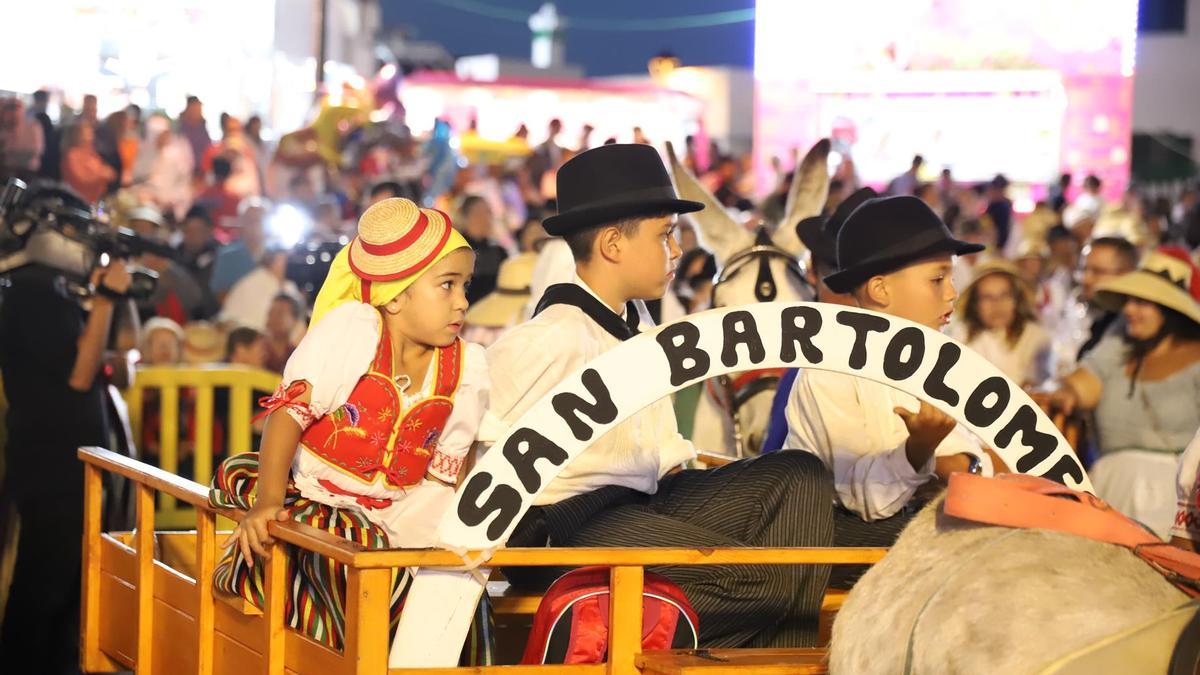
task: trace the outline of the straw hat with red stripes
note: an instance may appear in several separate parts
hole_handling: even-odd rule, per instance
[[[449,216],[435,209],[420,208],[408,199],[392,198],[383,200],[369,207],[362,215],[358,223],[358,235],[349,245],[348,257],[349,265],[356,275],[363,279],[373,281],[390,281],[404,278],[422,270],[442,252],[451,235],[452,227]]]

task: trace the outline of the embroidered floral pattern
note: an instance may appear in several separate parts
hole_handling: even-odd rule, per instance
[[[366,438],[367,434],[365,430],[357,426],[361,418],[358,408],[353,403],[346,403],[329,415],[334,428],[327,439],[326,447],[336,448],[339,436],[345,434],[357,438]]]

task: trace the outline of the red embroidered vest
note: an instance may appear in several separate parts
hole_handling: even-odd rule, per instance
[[[380,339],[376,356],[369,370],[358,382],[344,405],[319,419],[302,434],[301,445],[326,463],[362,483],[372,484],[382,476],[389,487],[404,488],[419,483],[425,475],[441,434],[453,407],[453,397],[460,382],[463,357],[463,342],[457,338],[451,345],[436,350],[432,394],[405,411],[400,389],[392,377],[392,358],[390,341],[385,333]]]

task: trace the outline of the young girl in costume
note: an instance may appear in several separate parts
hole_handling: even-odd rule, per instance
[[[214,478],[210,499],[215,506],[249,510],[225,544],[232,547],[216,572],[217,588],[243,597],[261,607],[263,595],[262,568],[255,559],[269,557],[268,522],[292,519],[326,530],[371,548],[420,548],[435,545],[434,531],[453,497],[455,486],[487,405],[488,375],[483,349],[457,338],[467,307],[465,290],[472,273],[474,254],[444,213],[393,197],[371,206],[360,218],[357,237],[338,254],[317,297],[311,327],[287,363],[279,390],[262,404],[269,418],[259,453],[236,455],[222,464]],[[345,571],[342,566],[311,552],[290,550],[287,616],[291,626],[328,645],[341,647],[344,635]],[[392,628],[409,579],[407,570],[397,574],[392,601]]]

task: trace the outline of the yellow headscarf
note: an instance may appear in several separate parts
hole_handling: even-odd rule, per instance
[[[348,262],[350,245],[346,245],[334,258],[325,281],[318,292],[309,326],[313,326],[327,313],[336,307],[349,302],[363,302],[362,294],[363,280],[354,273]],[[453,251],[470,246],[461,233],[451,228],[449,236],[442,248],[424,267],[410,275],[397,280],[382,282],[370,282],[370,304],[377,307],[387,304],[410,286],[423,274]]]

